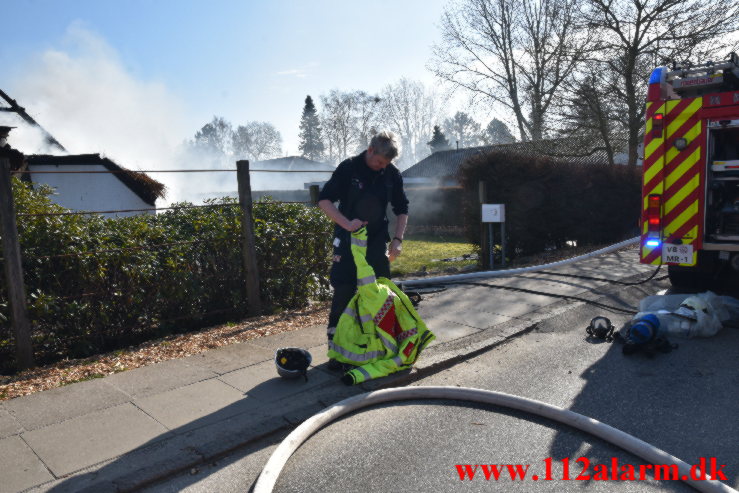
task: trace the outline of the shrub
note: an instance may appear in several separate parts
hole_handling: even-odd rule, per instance
[[[641,184],[641,168],[630,166],[613,166],[597,163],[576,164],[548,157],[527,155],[498,151],[473,157],[463,164],[459,173],[460,181],[466,190],[464,214],[466,236],[473,243],[479,246],[481,212],[476,193],[479,181],[487,181],[488,203],[500,203],[506,206],[506,222],[507,254],[509,258],[537,253],[549,248],[561,248],[569,241],[576,241],[578,245],[600,244],[619,241],[639,233],[637,227],[640,208]]]
[[[172,204],[177,208],[157,215],[141,215],[112,219],[94,215],[47,215],[69,212],[49,200],[51,189],[43,187],[36,190],[14,178],[13,188],[32,334],[36,362],[47,362],[66,357],[81,357],[171,333],[189,330],[246,315],[247,302],[242,268],[240,207],[233,198],[212,199],[206,202],[209,207],[193,207],[188,203]],[[279,204],[267,199],[254,204],[255,237],[262,298],[270,311],[298,307],[327,296],[331,224],[317,208],[299,204]],[[14,364],[13,345],[4,279],[0,284],[0,371],[10,371]]]

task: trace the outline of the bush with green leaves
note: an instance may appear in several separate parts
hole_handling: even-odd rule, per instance
[[[73,214],[50,201],[51,188],[34,188],[14,178],[13,188],[35,358],[40,363],[85,356],[165,335],[200,328],[206,325],[244,317],[248,311],[242,264],[241,213],[237,200],[230,198],[213,199],[206,202],[207,207],[193,207],[188,203],[173,204],[174,209],[155,215],[147,214],[118,218]],[[253,204],[255,238],[262,299],[270,311],[301,307],[316,299],[325,299],[329,292],[327,274],[330,263],[332,223],[316,208],[301,204],[282,204],[267,199]],[[14,352],[4,276],[0,286],[0,372],[13,371]]]

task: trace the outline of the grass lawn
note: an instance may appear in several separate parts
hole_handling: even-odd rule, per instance
[[[403,248],[401,256],[391,264],[391,273],[393,277],[407,275],[425,270],[429,272],[438,272],[452,268],[459,269],[466,266],[476,265],[477,261],[473,259],[459,259],[452,261],[445,261],[441,259],[455,258],[474,253],[474,246],[461,237],[443,237],[428,235],[415,235],[411,237],[406,237],[403,242]]]

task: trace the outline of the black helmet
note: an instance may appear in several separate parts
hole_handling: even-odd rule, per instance
[[[307,380],[307,369],[312,361],[312,355],[307,351],[300,348],[279,348],[275,354],[275,362],[277,369],[279,375],[284,378],[291,379],[297,378],[302,375]]]

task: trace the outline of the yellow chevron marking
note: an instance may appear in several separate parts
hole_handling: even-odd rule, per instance
[[[684,136],[690,143],[701,136],[701,123],[699,120]],[[673,159],[679,155],[681,151],[677,150],[673,145],[667,150],[665,162],[667,166]]]
[[[696,97],[681,113],[671,120],[666,130],[666,136],[671,136],[690,118],[702,107],[702,97]],[[680,100],[673,101],[668,101],[668,112],[679,104]]]
[[[666,215],[682,203],[687,196],[698,187],[699,183],[699,175],[696,175],[689,181],[676,193],[669,198],[666,202],[664,208],[664,214]]]
[[[643,245],[641,252],[641,259],[644,259],[651,254],[657,248],[662,248],[659,246],[653,248],[651,248],[644,246]],[[661,263],[661,258],[658,256],[655,260],[650,263],[652,264],[657,264]]]
[[[701,153],[701,148],[699,147],[689,156],[676,168],[666,177],[665,182],[665,187],[668,188],[674,184],[682,176],[693,166],[699,161]]]
[[[664,166],[664,158],[665,157],[661,156],[653,163],[651,167],[644,171],[644,180],[643,184],[649,183],[657,174],[663,170]],[[661,138],[656,146],[656,148],[660,146],[662,142]],[[647,158],[648,154],[645,154],[645,161]],[[656,141],[652,141],[649,146],[655,142]]]
[[[698,213],[698,200],[695,200],[692,204],[687,207],[682,213],[665,228],[665,238],[679,229],[684,225]]]

